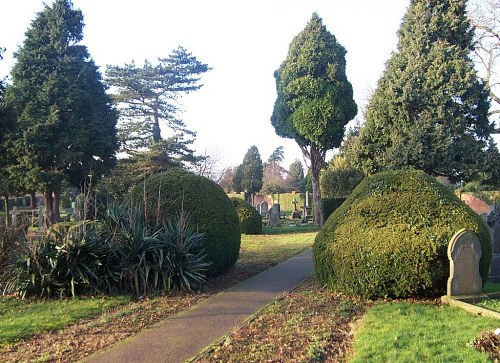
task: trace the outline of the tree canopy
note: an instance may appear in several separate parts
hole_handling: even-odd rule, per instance
[[[246,192],[250,194],[258,192],[262,189],[263,171],[263,164],[257,146],[251,146],[245,155],[242,163],[241,178],[241,189]]]
[[[45,189],[46,206],[49,222],[55,222],[58,214],[58,195],[62,181],[66,179],[76,185],[81,184],[90,173],[97,179],[114,165],[117,147],[116,136],[116,114],[106,93],[99,71],[90,57],[86,47],[78,44],[83,38],[83,16],[81,11],[74,9],[70,0],[56,0],[52,6],[44,5],[44,10],[38,13],[25,33],[26,37],[23,44],[15,55],[17,61],[12,70],[12,87],[9,87],[8,97],[17,114],[18,134],[16,141],[17,156],[22,167],[31,173],[35,186]],[[53,191],[56,195],[55,206],[52,202]]]
[[[487,90],[477,76],[470,56],[473,49],[473,32],[466,14],[465,0],[412,0],[398,33],[399,39],[398,50],[391,57],[366,110],[366,123],[360,134],[357,156],[365,172],[372,173],[387,169],[399,169],[405,167],[413,167],[435,176],[445,176],[453,180],[471,180],[481,172],[486,149],[491,140],[492,125],[488,120],[489,99]]]
[[[345,125],[357,115],[357,106],[353,99],[353,91],[345,72],[346,64],[345,57],[346,51],[343,46],[338,43],[334,35],[327,30],[319,16],[315,12],[311,19],[302,32],[295,37],[290,45],[287,57],[275,73],[277,95],[271,120],[276,132],[280,136],[294,139],[300,147],[305,157],[311,161],[311,171],[316,224],[323,225],[323,220],[319,182],[319,172],[325,162],[326,151],[340,146],[344,132]]]
[[[117,90],[113,98],[118,103],[121,116],[121,121],[119,125],[119,136],[123,150],[136,150],[150,147],[155,143],[162,140],[161,125],[167,127],[169,132],[182,137],[195,136],[195,133],[189,130],[186,125],[179,117],[180,108],[178,101],[182,94],[187,94],[202,87],[200,83],[200,75],[211,69],[208,65],[200,62],[184,48],[178,46],[167,58],[159,58],[157,63],[153,64],[146,59],[142,67],[135,66],[135,62],[121,66],[108,65],[106,72],[106,82]]]

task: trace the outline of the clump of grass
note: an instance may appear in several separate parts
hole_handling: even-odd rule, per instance
[[[484,317],[474,316],[456,307],[427,303],[391,302],[376,305],[367,311],[362,326],[358,329],[353,356],[351,362],[420,362],[424,361],[441,362],[488,362],[488,355],[480,352],[471,347],[471,342],[484,330],[492,330],[498,326],[498,320]]]

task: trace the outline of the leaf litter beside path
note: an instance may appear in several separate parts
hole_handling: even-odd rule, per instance
[[[300,252],[312,244],[315,233],[302,234],[299,238],[294,235],[270,236],[264,237],[258,236],[256,246],[253,246],[255,236],[242,238],[242,250],[248,246],[249,251],[242,251],[238,263],[225,274],[207,280],[207,289],[200,292],[193,292],[180,295],[166,295],[142,299],[112,310],[95,318],[83,320],[64,329],[38,334],[13,344],[8,344],[0,347],[0,362],[72,362],[80,360],[93,353],[107,348],[134,334],[184,310],[215,294],[224,290]],[[274,245],[273,253],[268,253],[267,249]],[[275,246],[281,242],[283,246]]]
[[[351,331],[352,323],[361,317],[365,309],[366,304],[362,301],[324,290],[314,278],[310,278],[293,291],[284,295],[282,299],[278,300],[265,309],[251,321],[233,333],[219,344],[211,347],[194,361],[201,363],[216,362],[334,362],[344,361],[350,349],[353,336]]]

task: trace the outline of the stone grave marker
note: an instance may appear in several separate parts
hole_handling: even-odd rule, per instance
[[[448,256],[450,263],[450,274],[447,285],[447,296],[453,296],[480,294],[482,291],[482,280],[479,271],[479,263],[482,253],[480,241],[475,233],[462,229],[453,236],[448,247]]]
[[[491,266],[489,276],[489,280],[493,282],[500,282],[500,205],[495,203],[491,211],[485,216],[484,215],[484,220],[487,224],[490,230],[493,251],[492,258]]]
[[[266,201],[262,201],[258,204],[258,208],[257,209],[261,216],[266,217],[269,211],[269,207],[267,202]]]
[[[277,203],[273,205],[269,211],[269,220],[267,225],[268,227],[272,227],[279,226],[280,224],[280,205]]]

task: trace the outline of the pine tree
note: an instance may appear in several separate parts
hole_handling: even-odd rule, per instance
[[[422,170],[431,175],[449,177],[451,181],[473,179],[479,172],[478,168],[485,156],[485,150],[491,139],[492,126],[488,121],[489,100],[484,85],[477,77],[470,54],[473,49],[473,32],[466,14],[465,0],[412,0],[399,31],[398,51],[394,53],[390,59],[367,108],[365,125],[361,132],[356,155],[366,173],[373,173],[381,170],[411,167]]]
[[[290,45],[288,56],[275,73],[277,94],[271,122],[279,136],[295,139],[300,147],[304,156],[311,161],[310,165],[316,225],[323,225],[323,218],[319,177],[320,170],[325,164],[325,157],[327,151],[339,146],[342,140],[346,124],[356,116],[357,107],[353,99],[353,91],[345,72],[346,63],[345,58],[346,51],[337,41],[334,35],[327,30],[318,16],[315,12],[303,31],[296,36]]]
[[[10,96],[18,117],[18,126],[21,137],[17,138],[16,148],[23,168],[29,171],[34,184],[44,189],[48,222],[52,223],[58,219],[60,188],[63,180],[68,179],[74,184],[83,184],[88,175],[93,175],[94,182],[114,165],[117,147],[115,126],[117,119],[97,68],[89,55],[86,47],[78,44],[83,38],[83,16],[81,10],[74,10],[70,0],[56,0],[52,6],[44,5],[44,10],[39,12],[26,33],[25,41],[16,54],[17,61],[12,71],[12,84]]]

